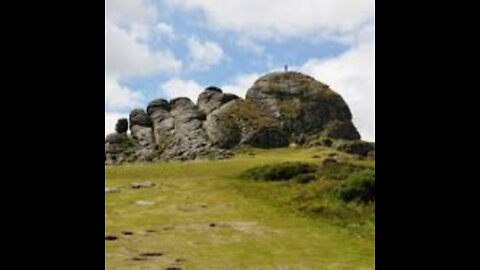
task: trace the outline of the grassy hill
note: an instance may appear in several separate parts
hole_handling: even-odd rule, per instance
[[[342,168],[334,171],[323,168],[309,181],[256,181],[244,176],[246,171],[257,166],[298,161],[319,165],[333,150],[320,148],[299,149],[285,148],[272,150],[246,149],[237,154],[233,159],[218,161],[194,161],[111,166],[106,167],[106,187],[116,189],[116,192],[106,192],[106,235],[118,239],[106,242],[106,269],[196,269],[215,270],[256,269],[261,270],[286,269],[374,269],[374,214],[375,208],[374,203],[349,202],[341,201],[336,192],[351,172]],[[376,164],[371,160],[359,160],[349,155],[339,154],[345,164],[373,170]],[[140,183],[150,181],[153,186],[131,188],[133,182]]]

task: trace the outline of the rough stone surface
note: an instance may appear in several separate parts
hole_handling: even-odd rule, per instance
[[[121,134],[122,133],[126,133],[128,130],[128,120],[124,118],[120,119],[119,119],[116,124],[115,129],[116,132]]]
[[[260,108],[279,121],[279,124],[282,130],[294,138],[304,134],[312,134],[324,131],[339,139],[359,139],[360,136],[352,122],[352,116],[349,108],[341,96],[329,88],[329,86],[317,81],[311,77],[297,72],[274,72],[259,78],[247,92],[246,99],[255,102]],[[326,130],[329,126],[331,131]]]
[[[132,139],[125,133],[113,133],[108,135],[105,139],[105,164],[122,164],[120,163],[131,161],[130,157],[131,158],[134,154],[133,143]]]
[[[130,114],[130,129],[131,135],[134,141],[135,149],[135,153],[137,157],[137,161],[152,161],[155,155],[154,150],[156,145],[153,134],[153,126],[152,121],[145,111],[142,109],[133,109]]]
[[[343,99],[326,85],[306,75],[295,72],[274,72],[259,78],[247,92],[246,99],[224,92],[220,88],[213,86],[207,87],[199,96],[196,104],[186,97],[181,97],[170,100],[158,99],[151,101],[147,106],[146,111],[142,109],[133,109],[128,119],[121,119],[116,123],[116,132],[105,137],[105,164],[120,164],[124,162],[166,160],[189,160],[202,158],[217,159],[229,158],[233,155],[230,150],[242,145],[264,148],[285,147],[292,143],[308,146],[322,146],[333,147],[341,151],[374,158],[375,154],[374,144],[360,141],[360,136],[352,122],[351,112]],[[131,134],[126,134],[129,128]]]
[[[288,139],[284,133],[280,130],[275,119],[264,112],[252,102],[244,100],[237,99],[223,106],[219,109],[208,115],[204,127],[211,142],[218,147],[228,149],[240,144],[244,144],[262,148],[282,147],[288,145]]]
[[[240,98],[238,96],[231,94],[226,94],[222,92],[219,88],[209,87],[199,95],[197,102],[198,107],[200,111],[206,115],[210,114],[213,111],[219,108],[230,101]]]

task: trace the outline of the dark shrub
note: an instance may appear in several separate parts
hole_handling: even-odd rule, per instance
[[[316,180],[317,178],[317,176],[313,173],[307,173],[305,174],[298,175],[292,179],[295,180],[293,181],[300,183],[308,183]]]
[[[340,151],[361,156],[367,156],[369,152],[374,151],[375,149],[375,144],[373,143],[368,142],[359,140],[354,140],[356,141],[346,141],[338,142],[335,147],[338,151]]]
[[[364,170],[364,171],[352,173],[348,178],[337,187],[335,191],[340,199],[346,202],[355,201],[365,202],[370,202],[375,201],[375,170]]]
[[[243,178],[248,178],[256,180],[275,181],[285,180],[289,180],[299,175],[316,172],[317,166],[313,164],[309,163],[295,162],[284,162],[284,163],[268,165],[263,166],[255,167],[244,172],[242,175]]]

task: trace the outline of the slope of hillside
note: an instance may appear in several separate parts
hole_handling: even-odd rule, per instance
[[[294,149],[284,148],[271,150],[248,149],[236,155],[233,159],[212,161],[167,162],[106,167],[106,175],[106,269],[203,269],[207,270],[263,269],[299,269],[374,269],[374,204],[342,203],[325,195],[328,185],[334,181],[325,176],[305,184],[292,181],[266,182],[243,179],[239,176],[247,169],[264,164],[270,164],[285,161],[299,161],[320,164],[332,150],[325,148]],[[375,168],[374,160],[360,160],[345,154],[340,154],[344,162]]]

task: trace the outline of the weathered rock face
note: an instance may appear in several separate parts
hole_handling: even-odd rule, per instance
[[[288,139],[285,133],[281,131],[276,120],[256,106],[253,102],[244,100],[236,99],[223,106],[207,116],[204,126],[210,140],[213,144],[226,149],[232,148],[239,144],[244,144],[259,147],[267,148],[288,146]]]
[[[329,141],[329,145],[321,143],[321,146],[334,147],[340,150],[364,156],[374,156],[374,145],[359,140],[360,136],[353,124],[350,111],[343,99],[326,85],[300,73],[290,72],[278,72],[264,75],[249,89],[245,100],[233,94],[224,93],[221,89],[213,86],[206,88],[199,96],[196,104],[187,98],[182,97],[171,100],[157,99],[149,103],[146,110],[136,109],[131,112],[129,118],[130,135],[127,135],[128,123],[127,119],[120,119],[116,126],[116,133],[108,135],[105,140],[105,164],[114,164],[131,161],[168,160],[173,159],[187,160],[202,158],[228,158],[231,154],[228,150],[241,145],[247,145],[262,148],[285,147],[291,142],[307,145],[316,145],[320,142]],[[311,138],[317,140],[313,144]]]
[[[135,142],[135,153],[139,161],[151,161],[154,156],[155,142],[154,142],[152,122],[150,118],[143,109],[134,109],[130,114],[130,129],[132,137]]]
[[[237,99],[239,99],[239,97],[235,95],[222,93],[222,89],[211,87],[209,87],[199,95],[197,102],[198,107],[200,111],[207,115],[213,111],[219,108],[230,101]]]
[[[173,116],[169,113],[170,107],[169,102],[163,99],[158,99],[149,103],[147,108],[147,112],[152,122],[154,139],[156,144],[155,149],[160,152],[164,150],[168,143],[171,139],[174,133],[174,120]]]
[[[124,162],[133,161],[133,153],[134,155],[133,143],[130,137],[128,137],[126,133],[113,133],[108,135],[105,139],[105,164],[120,164]]]
[[[335,138],[342,139],[359,139],[360,136],[352,122],[352,115],[347,105],[340,95],[331,90],[328,86],[306,75],[295,72],[275,72],[264,76],[257,80],[253,86],[247,92],[246,99],[256,103],[262,109],[278,121],[281,129],[293,138],[297,137],[303,134],[311,134],[323,132]]]
[[[196,105],[189,98],[177,98],[170,102],[171,109],[170,113],[173,118],[173,123],[174,129],[172,135],[165,148],[162,156],[169,159],[182,159],[180,160],[194,159],[199,156],[206,155],[211,147],[205,131],[202,127],[202,123],[205,119],[205,114],[199,111]]]

